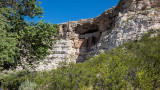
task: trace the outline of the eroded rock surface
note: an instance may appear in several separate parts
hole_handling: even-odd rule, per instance
[[[48,56],[47,57],[47,58],[37,66],[36,70],[51,70],[51,69],[59,67],[59,63],[62,62],[68,62],[66,63],[72,62],[76,63],[77,62],[81,62],[85,61],[87,57],[94,55],[98,55],[101,51],[104,51],[111,50],[118,46],[122,45],[122,44],[131,40],[136,39],[140,37],[149,31],[149,30],[160,29],[160,0],[120,0],[120,1],[116,7],[113,7],[105,11],[99,16],[92,19],[85,19],[77,21],[72,21],[65,23],[59,24],[59,31],[57,36],[57,40],[55,46],[53,47],[52,54]]]

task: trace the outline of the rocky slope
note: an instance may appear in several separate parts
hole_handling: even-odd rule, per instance
[[[72,21],[65,23],[59,24],[59,30],[56,43],[53,48],[52,53],[51,55],[47,56],[47,57],[43,62],[39,62],[41,63],[35,67],[37,71],[42,70],[51,70],[51,69],[59,67],[59,63],[79,62],[83,62],[87,58],[91,56],[99,54],[101,52],[114,49],[115,47],[119,46],[128,41],[140,38],[140,37],[146,33],[150,30],[159,29],[160,27],[160,0],[120,0],[120,1],[116,7],[113,7],[105,11],[99,16],[92,19],[87,19],[76,21]]]

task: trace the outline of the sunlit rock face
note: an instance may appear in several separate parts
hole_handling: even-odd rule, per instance
[[[39,71],[44,70],[50,70],[62,66],[58,63],[65,62],[67,63],[72,62],[76,63],[80,62],[84,62],[88,57],[96,55],[103,51],[111,50],[118,46],[122,45],[124,43],[135,39],[139,39],[139,38],[150,30],[160,29],[160,0],[120,0],[120,1],[116,7],[113,7],[105,11],[100,15],[99,16],[92,19],[85,19],[77,21],[72,21],[60,24],[59,25],[59,31],[56,38],[57,40],[54,46],[52,51],[51,49],[51,55],[47,56],[45,60],[36,66],[35,70]]]

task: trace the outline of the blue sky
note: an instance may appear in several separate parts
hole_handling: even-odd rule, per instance
[[[81,19],[93,18],[99,15],[105,11],[107,9],[113,6],[116,6],[119,1],[120,0],[38,0],[42,2],[41,7],[43,7],[45,14],[44,12],[44,17],[39,19],[40,18],[37,18],[33,19],[37,21],[43,19],[46,21],[46,22],[58,24],[59,23],[61,23],[69,21],[73,21]],[[30,20],[32,19],[27,18]]]

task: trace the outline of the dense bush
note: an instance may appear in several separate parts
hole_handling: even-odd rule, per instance
[[[14,73],[13,75],[10,74],[4,77],[4,81],[3,86],[4,89],[9,88],[7,89],[19,88],[19,87],[24,81],[28,80],[37,84],[39,88],[39,90],[79,90],[77,89],[84,90],[88,90],[86,89],[93,90],[93,89],[100,90],[117,90],[124,89],[133,90],[131,89],[138,90],[140,89],[145,90],[149,90],[160,89],[160,34],[153,38],[150,37],[150,33],[143,36],[141,40],[135,40],[128,43],[111,51],[107,51],[107,52],[99,55],[86,61],[85,63],[69,64],[69,66],[62,66],[62,67],[55,70],[42,72],[28,72],[26,71]]]

